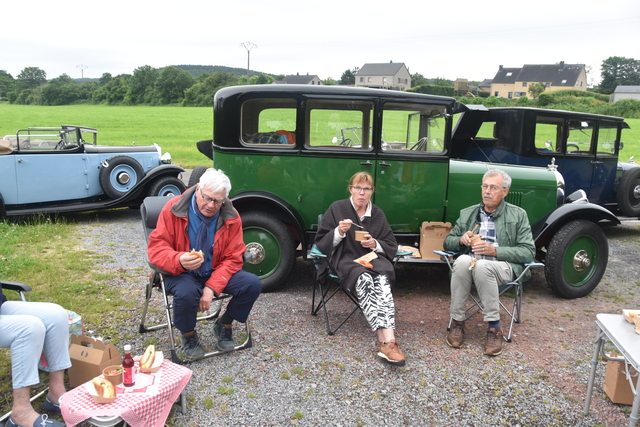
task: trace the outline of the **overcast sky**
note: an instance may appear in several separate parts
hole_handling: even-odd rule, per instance
[[[50,79],[65,73],[73,77],[99,78],[103,73],[130,74],[139,66],[161,67],[180,64],[217,65],[246,68],[248,52],[240,43],[251,42],[250,65],[252,70],[275,74],[308,74],[338,80],[344,71],[368,63],[396,62],[405,64],[411,73],[419,73],[426,77],[461,78],[480,81],[494,76],[500,66],[519,67],[525,64],[551,64],[563,61],[568,64],[584,64],[591,69],[587,79],[590,85],[599,83],[601,62],[612,56],[640,59],[640,0],[435,1],[431,0],[314,2],[302,0],[187,1],[111,0],[107,2],[87,0],[16,0],[3,2],[0,32],[0,67],[16,78],[23,68],[31,66],[42,68]]]

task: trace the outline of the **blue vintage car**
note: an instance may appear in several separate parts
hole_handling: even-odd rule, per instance
[[[618,159],[623,146],[621,138],[622,130],[629,127],[623,118],[610,116],[567,111],[522,107],[488,108],[481,106],[469,106],[469,111],[462,113],[456,125],[452,141],[452,157],[478,161],[537,166],[555,165],[564,178],[567,195],[577,190],[584,190],[590,202],[603,206],[617,214],[633,217],[640,217],[640,166],[632,161],[622,162]]]
[[[9,135],[0,140],[0,217],[4,216],[81,211],[128,206],[138,206],[146,196],[169,196],[182,193],[186,187],[179,176],[184,170],[176,165],[172,165],[169,153],[162,154],[159,146],[111,146],[97,145],[97,129],[80,126],[64,125],[60,127],[34,127],[18,130],[15,135]]]

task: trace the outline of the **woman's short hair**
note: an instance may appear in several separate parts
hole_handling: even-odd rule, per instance
[[[214,194],[219,193],[223,191],[225,192],[225,197],[228,197],[231,189],[231,184],[229,178],[220,170],[212,168],[208,168],[203,174],[200,178],[199,183],[201,189],[205,189],[210,192]]]
[[[355,185],[356,183],[363,182],[363,181],[371,185],[371,188],[374,189],[374,184],[373,177],[368,172],[362,171],[354,174],[351,178],[349,182],[348,192],[350,192],[351,187]]]

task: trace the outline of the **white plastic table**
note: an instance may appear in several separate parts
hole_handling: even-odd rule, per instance
[[[589,377],[586,397],[585,402],[584,413],[588,414],[596,371],[598,364],[598,357],[600,353],[604,359],[609,360],[624,361],[626,366],[627,378],[632,385],[629,373],[629,366],[633,367],[636,371],[640,371],[640,336],[634,332],[635,326],[627,322],[622,315],[616,314],[601,314],[596,315],[596,322],[598,329],[596,336],[591,364],[591,372]],[[640,381],[638,381],[636,388],[631,387],[634,394],[635,395],[630,416],[629,427],[635,426],[638,421],[638,414],[640,406]],[[608,340],[614,345],[624,358],[612,358],[604,354],[604,340]]]

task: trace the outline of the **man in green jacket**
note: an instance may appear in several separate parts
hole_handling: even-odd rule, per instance
[[[444,241],[444,250],[460,252],[460,256],[455,260],[451,280],[451,299],[450,312],[452,324],[446,340],[451,347],[458,348],[462,345],[465,333],[464,324],[467,300],[473,283],[484,306],[484,319],[488,324],[485,355],[496,356],[502,353],[503,336],[500,324],[499,285],[510,281],[521,274],[524,269],[524,263],[533,261],[535,254],[535,246],[526,212],[521,208],[504,201],[511,185],[511,177],[504,171],[497,169],[491,169],[484,174],[482,186],[482,203],[463,209],[454,227]]]

